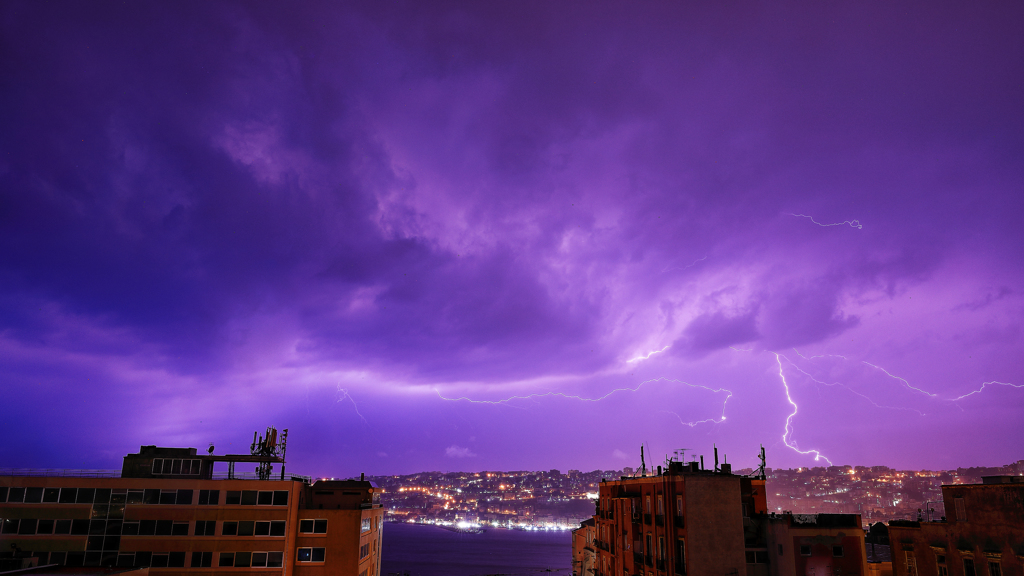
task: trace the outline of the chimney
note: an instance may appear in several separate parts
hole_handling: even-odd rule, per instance
[[[361,473],[360,477],[360,481],[365,481],[365,473]]]

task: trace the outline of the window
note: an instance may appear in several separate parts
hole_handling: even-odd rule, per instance
[[[235,560],[234,567],[249,567],[251,563],[251,552],[235,552]]]
[[[43,494],[43,488],[39,487],[30,487],[26,489],[24,503],[38,503],[42,502]]]
[[[241,505],[245,505],[250,506],[257,504],[258,496],[258,492],[254,490],[247,490],[241,492]]]
[[[685,574],[685,543],[684,539],[677,539],[677,545],[676,568],[677,574]]]
[[[8,487],[0,487],[0,503],[6,502],[7,501],[8,491]]]
[[[327,519],[304,519],[300,521],[299,533],[308,533],[325,534],[327,531]],[[369,519],[363,519],[362,524],[362,531],[365,531],[369,530],[368,523]]]
[[[977,576],[976,573],[975,566],[973,558],[963,558],[964,572],[964,576]]]
[[[195,568],[200,567],[212,567],[212,558],[213,552],[196,552],[192,552],[191,563],[191,567]]]
[[[319,547],[321,548],[299,548],[297,552],[297,562],[324,562],[325,558],[325,548]],[[368,545],[360,548],[360,558],[364,557],[363,550],[364,547],[368,549]]]
[[[60,503],[74,503],[77,498],[77,488],[62,488],[60,493],[59,500]]]
[[[226,495],[226,499],[225,503],[228,505],[239,505],[241,498],[241,491],[227,491]]]
[[[1001,566],[1000,562],[990,560],[988,563],[989,572],[989,576],[1002,576],[1001,570]]]
[[[946,563],[946,555],[940,554],[936,556],[938,571],[938,576],[948,576],[948,569]]]
[[[168,554],[161,554],[153,553],[151,561],[151,567],[162,568],[168,567],[168,562],[169,558]]]
[[[165,459],[157,458],[153,460],[151,473],[155,475],[199,475],[201,468],[201,460],[197,459]]]
[[[362,545],[360,548],[360,554],[359,559],[361,560],[369,555],[370,551],[370,544],[369,543]]]
[[[160,491],[159,504],[175,504],[177,500],[177,490],[169,490],[171,491],[163,490],[165,491]]]
[[[266,567],[267,559],[267,552],[253,552],[252,554],[251,567]]]
[[[254,521],[238,521],[238,536],[254,536]]]
[[[651,513],[651,497],[647,495],[646,500],[646,513],[649,514]]]
[[[188,534],[189,522],[173,522],[171,532],[171,536],[187,536]]]
[[[219,558],[219,567],[230,567],[234,565],[234,552],[221,552]]]
[[[126,496],[126,504],[141,504],[144,500],[144,490],[138,489],[128,489]],[[62,498],[63,496],[63,489],[62,491]]]
[[[217,505],[219,498],[219,490],[200,490],[199,492],[198,505]]]
[[[913,551],[905,551],[905,558],[908,576],[917,576],[916,558]],[[967,576],[973,576],[972,574]]]
[[[269,536],[270,530],[270,521],[255,521],[254,536]]]
[[[372,525],[371,518],[366,517],[361,519],[361,528],[360,532],[363,533],[371,531]]]
[[[33,519],[21,519],[20,526],[18,532],[19,535],[31,535],[36,534],[37,520]]]
[[[12,519],[6,518],[2,520],[2,528],[0,528],[0,533],[7,534],[16,534],[18,531],[19,523],[19,519]]]
[[[680,519],[683,515],[683,497],[680,495],[676,495],[676,508],[675,513]]]
[[[168,567],[185,567],[185,552],[170,552],[168,560]]]
[[[663,496],[659,494],[657,497],[657,515],[664,515],[664,501]]]
[[[832,549],[832,553],[833,557],[843,557],[844,555],[844,551],[843,546],[839,545],[837,546],[833,546]]]
[[[270,536],[285,536],[286,525],[286,521],[271,521],[270,526]]]
[[[284,506],[288,504],[288,499],[289,491],[273,491],[273,505],[278,506]]]
[[[155,535],[156,531],[156,520],[140,520],[138,523],[138,535],[143,536],[151,535]]]
[[[800,555],[803,556],[810,556],[811,554],[811,546],[809,545],[801,545],[800,548]]]
[[[55,520],[54,530],[54,534],[71,534],[71,529],[72,521],[68,519]]]
[[[782,544],[778,544],[778,556],[783,556],[783,546]]]
[[[751,564],[767,564],[767,551],[746,551],[746,563]]]
[[[226,521],[222,523],[222,535],[227,536],[233,536],[238,534],[238,522],[232,522]]]
[[[956,519],[958,521],[967,521],[965,505],[964,498],[960,497],[954,499]],[[972,565],[973,567],[973,560]]]
[[[216,521],[196,521],[195,526],[194,535],[199,536],[214,536],[215,534]]]
[[[41,534],[48,535],[53,533],[54,525],[54,520],[48,520],[44,519],[39,521],[36,533]]]
[[[268,552],[267,563],[267,567],[275,567],[280,568],[283,564],[283,552],[279,551],[275,552]]]

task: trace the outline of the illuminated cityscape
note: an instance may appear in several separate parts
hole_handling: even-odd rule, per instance
[[[631,467],[620,470],[570,471],[448,473],[432,472],[398,476],[377,476],[372,479],[385,490],[381,500],[389,521],[397,521],[551,529],[577,528],[579,522],[594,515],[593,503],[602,479],[614,480],[635,474]],[[865,524],[895,520],[915,520],[919,512],[927,518],[929,509],[941,511],[941,484],[980,484],[982,476],[1007,475],[1024,475],[1024,459],[1005,466],[984,468],[961,468],[943,471],[921,470],[897,470],[884,466],[836,466],[789,469],[766,469],[768,507],[770,511],[803,514],[831,513],[860,514]],[[752,468],[734,471],[739,475],[753,474]],[[942,512],[935,512],[931,515],[937,520]]]

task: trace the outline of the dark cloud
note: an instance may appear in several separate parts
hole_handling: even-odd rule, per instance
[[[756,310],[744,314],[729,317],[720,312],[706,313],[692,320],[683,331],[683,336],[672,344],[672,349],[678,353],[693,355],[700,355],[736,344],[746,343],[760,338],[756,323],[757,315]]]
[[[293,419],[311,413],[308,389],[339,384],[370,405],[435,384],[457,386],[470,396],[569,382],[586,398],[637,385],[633,378],[698,373],[737,393],[774,358],[749,357],[750,371],[728,377],[733,345],[769,350],[868,342],[862,353],[916,358],[908,371],[960,353],[984,355],[994,368],[963,372],[962,379],[1019,377],[1021,364],[986,334],[1017,338],[1019,266],[1024,144],[1024,38],[1019,29],[1021,7],[939,7],[922,12],[886,6],[805,6],[737,11],[717,6],[673,5],[582,10],[569,4],[310,4],[287,8],[271,3],[149,5],[13,2],[0,15],[0,352],[11,370],[0,383],[17,388],[43,378],[87,410],[129,388],[141,414],[172,413],[164,430],[185,425],[187,398],[209,393],[211,405],[277,384],[295,395],[281,411]],[[467,441],[454,431],[475,405],[446,406],[434,443],[416,446],[431,455]],[[310,424],[310,432],[355,433],[344,425]],[[399,435],[372,450],[402,455]],[[537,412],[535,426],[567,409]],[[30,430],[36,422],[30,412],[16,426]],[[956,309],[956,327],[940,315]],[[863,227],[827,226],[856,219]],[[267,406],[246,417],[270,417]],[[29,387],[23,401],[43,398]]]

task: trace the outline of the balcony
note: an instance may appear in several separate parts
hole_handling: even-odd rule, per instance
[[[674,573],[681,576],[686,574],[685,569],[685,563],[682,558],[676,558],[674,565]]]
[[[663,559],[659,559],[657,560],[656,561],[656,568],[661,571],[665,571],[665,560]]]
[[[641,517],[640,513],[634,512],[632,514],[632,522],[635,523],[640,523]]]
[[[642,564],[643,564],[644,559],[642,554],[637,552],[633,552],[633,558],[634,564],[638,566]]]
[[[676,515],[675,518],[675,527],[680,529],[685,528],[684,516],[680,515]]]
[[[648,567],[652,567],[653,565],[653,559],[651,555],[645,555],[644,558],[644,564],[648,566]]]
[[[655,516],[655,525],[658,526],[664,526],[665,524],[665,516],[661,514],[659,514]]]
[[[648,513],[644,513],[643,515],[644,519],[644,524],[648,525],[652,524],[652,515]]]

